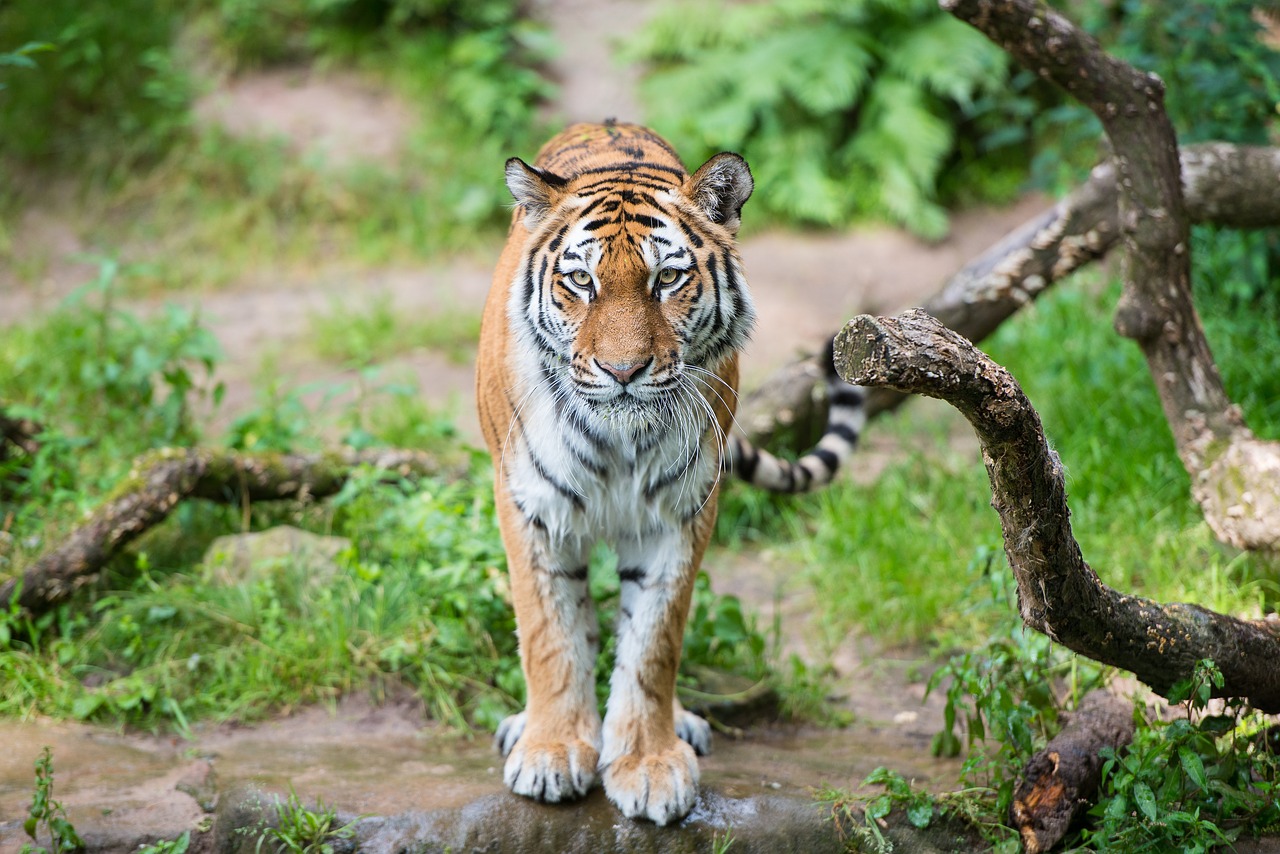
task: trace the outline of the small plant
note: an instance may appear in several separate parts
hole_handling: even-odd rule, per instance
[[[1139,710],[1137,735],[1127,751],[1106,750],[1099,801],[1090,814],[1098,824],[1083,833],[1083,841],[1090,850],[1110,852],[1172,851],[1205,852],[1243,837],[1274,831],[1280,822],[1280,738],[1264,717],[1236,703],[1228,704],[1223,714],[1205,714],[1213,689],[1222,687],[1223,675],[1211,661],[1201,661],[1190,678],[1176,685],[1168,699],[1183,704],[1187,716],[1169,721],[1149,721]]]
[[[254,852],[272,851],[278,854],[334,854],[333,842],[354,839],[356,826],[363,816],[341,825],[338,824],[336,811],[319,801],[313,810],[302,803],[294,788],[290,786],[288,798],[284,801],[276,797],[277,825],[246,829],[250,833],[257,829],[257,841]]]
[[[190,832],[188,831],[180,835],[177,839],[161,841],[139,848],[134,854],[186,854],[190,845]]]
[[[51,747],[46,746],[35,763],[35,790],[28,817],[23,824],[23,830],[37,844],[42,829],[47,833],[50,839],[51,848],[45,848],[36,844],[26,843],[21,850],[21,854],[59,854],[83,850],[84,844],[67,816],[61,803],[53,799],[54,776]]]

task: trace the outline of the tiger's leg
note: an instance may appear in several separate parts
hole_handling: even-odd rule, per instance
[[[526,710],[502,722],[496,740],[506,756],[504,782],[512,792],[548,803],[585,796],[595,782],[600,745],[600,722],[595,693],[594,670],[599,644],[597,619],[587,585],[589,548],[573,543],[553,548],[544,531],[524,518],[504,496],[499,495],[501,528],[508,555],[509,570],[518,629],[520,655],[527,688]]]
[[[601,765],[605,790],[611,801],[628,817],[645,817],[662,826],[687,814],[696,800],[699,775],[695,750],[677,734],[674,689],[693,584],[715,512],[711,511],[680,528],[644,540],[618,543],[621,609],[616,658],[605,719]]]

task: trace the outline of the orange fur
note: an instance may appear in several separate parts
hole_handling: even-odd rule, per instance
[[[701,171],[690,177],[671,148],[653,133],[636,125],[575,125],[545,144],[535,162],[534,177],[515,176],[532,188],[532,200],[517,208],[484,311],[478,354],[476,390],[481,427],[494,461],[497,516],[507,554],[528,696],[523,728],[518,737],[519,774],[541,774],[551,780],[595,768],[603,735],[591,679],[583,679],[583,662],[593,654],[595,616],[588,596],[566,606],[564,598],[579,578],[554,536],[518,504],[510,457],[521,452],[511,438],[527,428],[520,410],[530,380],[523,369],[530,357],[513,330],[513,299],[527,255],[546,239],[542,220],[529,224],[543,207],[556,223],[605,175],[624,187],[634,173],[651,182],[667,181],[682,217],[702,217],[695,224],[710,246],[731,253],[737,210],[722,212],[726,226],[699,214],[698,196],[718,189]],[[621,712],[605,738],[615,738],[622,753],[605,772],[605,788],[620,806],[642,785],[651,804],[623,810],[665,823],[689,808],[674,791],[697,784],[691,749],[676,736],[674,688],[694,579],[714,525],[718,484],[712,483],[705,500],[686,525],[687,555],[673,575],[670,598],[646,639],[634,674],[614,677],[636,687],[636,712]],[[678,369],[682,344],[678,330],[697,297],[692,286],[655,299],[654,272],[636,249],[625,217],[594,232],[602,247],[590,300],[560,275],[546,293],[576,332],[567,370],[588,374],[598,366],[645,365],[652,376]],[[721,453],[732,420],[738,379],[737,352],[731,349],[704,367],[716,375],[703,393],[709,420],[716,424],[713,453]],[[552,801],[582,793],[577,787],[563,787],[532,796]],[[531,436],[525,442],[545,441],[547,437]]]

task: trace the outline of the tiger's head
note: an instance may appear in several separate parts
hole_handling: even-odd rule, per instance
[[[568,178],[511,158],[506,167],[506,183],[523,211],[523,224],[530,234],[507,312],[524,345],[541,355],[540,371],[561,394],[598,419],[655,427],[676,410],[698,382],[716,384],[715,373],[745,344],[756,318],[735,243],[741,209],[754,187],[746,162],[734,153],[716,154],[690,177],[683,169],[650,163],[620,169],[596,168]]]

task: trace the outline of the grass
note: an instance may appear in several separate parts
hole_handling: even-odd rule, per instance
[[[1066,465],[1073,528],[1085,555],[1107,584],[1160,600],[1193,601],[1218,611],[1259,616],[1280,598],[1276,559],[1238,553],[1215,542],[1190,496],[1188,476],[1179,461],[1145,365],[1135,345],[1114,335],[1109,320],[1118,287],[1087,278],[1067,282],[1004,327],[985,347],[995,359],[1010,368],[1041,413],[1047,435]],[[733,538],[733,527],[790,542],[781,549],[816,589],[822,619],[832,643],[857,629],[890,643],[921,642],[967,647],[983,640],[1013,615],[1009,605],[993,586],[993,576],[1008,572],[986,476],[967,423],[923,400],[871,426],[897,439],[903,451],[871,485],[843,481],[828,491],[794,501],[794,514],[779,510],[780,503],[734,490],[726,500],[724,537]],[[1280,348],[1273,334],[1280,307],[1273,298],[1245,304],[1208,292],[1200,294],[1201,310],[1229,392],[1243,406],[1260,436],[1280,436],[1276,381],[1280,373]]]
[[[192,109],[198,87],[191,81],[192,43],[211,39],[225,52],[246,51],[267,62],[235,27],[271,17],[265,10],[223,3],[219,11],[168,9],[138,40],[149,53],[141,71],[113,79],[106,71],[130,52],[133,36],[108,17],[87,16],[76,26],[53,25],[33,14],[0,19],[0,34],[14,39],[53,28],[58,49],[12,78],[9,95],[16,111],[5,120],[22,130],[23,145],[5,153],[4,169],[12,178],[0,192],[0,260],[35,280],[48,263],[49,249],[38,240],[13,240],[21,213],[32,202],[53,208],[87,247],[114,247],[125,261],[144,265],[129,287],[143,293],[222,285],[252,273],[305,272],[321,262],[371,265],[487,250],[501,235],[509,200],[501,176],[501,163],[514,154],[531,157],[545,130],[534,119],[535,106],[551,87],[532,67],[546,48],[536,28],[518,19],[512,3],[509,19],[417,23],[371,30],[327,26],[322,32],[296,21],[289,32],[325,36],[315,62],[383,87],[413,107],[417,119],[397,157],[340,166],[302,155],[280,139],[239,138],[194,121]],[[116,109],[95,113],[67,93],[85,91],[91,103],[105,86]],[[119,142],[122,131],[111,120],[142,126],[124,137],[147,142],[141,153]],[[290,14],[326,14],[299,3]],[[69,159],[74,152],[94,152],[89,163]],[[59,139],[76,139],[72,152],[53,145]],[[100,67],[93,58],[109,43]],[[65,185],[51,200],[50,185]]]
[[[363,689],[377,696],[407,688],[420,694],[434,718],[457,726],[490,729],[522,704],[523,690],[502,546],[493,519],[491,476],[486,461],[472,454],[468,475],[456,482],[382,483],[377,476],[358,477],[326,503],[231,507],[195,502],[183,506],[72,601],[35,620],[14,609],[0,615],[0,715],[37,714],[183,730],[196,718],[253,720],[274,711]],[[8,577],[62,536],[121,479],[134,455],[160,445],[219,441],[202,435],[188,414],[199,389],[214,386],[219,355],[193,316],[164,312],[144,319],[116,307],[120,268],[105,262],[100,279],[45,318],[11,328],[0,341],[0,373],[8,378],[5,407],[46,424],[39,453],[6,458],[0,473],[0,578]],[[224,441],[233,446],[261,452],[314,448],[340,441],[353,446],[390,445],[457,450],[456,435],[408,389],[382,379],[376,367],[361,370],[355,399],[339,407],[336,425],[302,401],[299,389],[272,396],[234,423]],[[299,561],[268,568],[235,585],[221,584],[200,565],[203,549],[216,535],[286,523],[351,540],[332,579],[319,585]],[[704,581],[697,588],[689,635],[690,663],[725,668],[753,679],[764,678],[767,641],[734,597],[715,595]],[[598,572],[593,591],[604,628],[600,691],[607,691],[608,657],[618,597],[617,580]]]
[[[389,296],[374,297],[362,311],[336,304],[327,311],[310,315],[308,337],[321,357],[361,368],[418,349],[440,350],[455,364],[466,364],[472,360],[479,335],[480,319],[478,314],[439,306],[410,315],[396,308]]]

